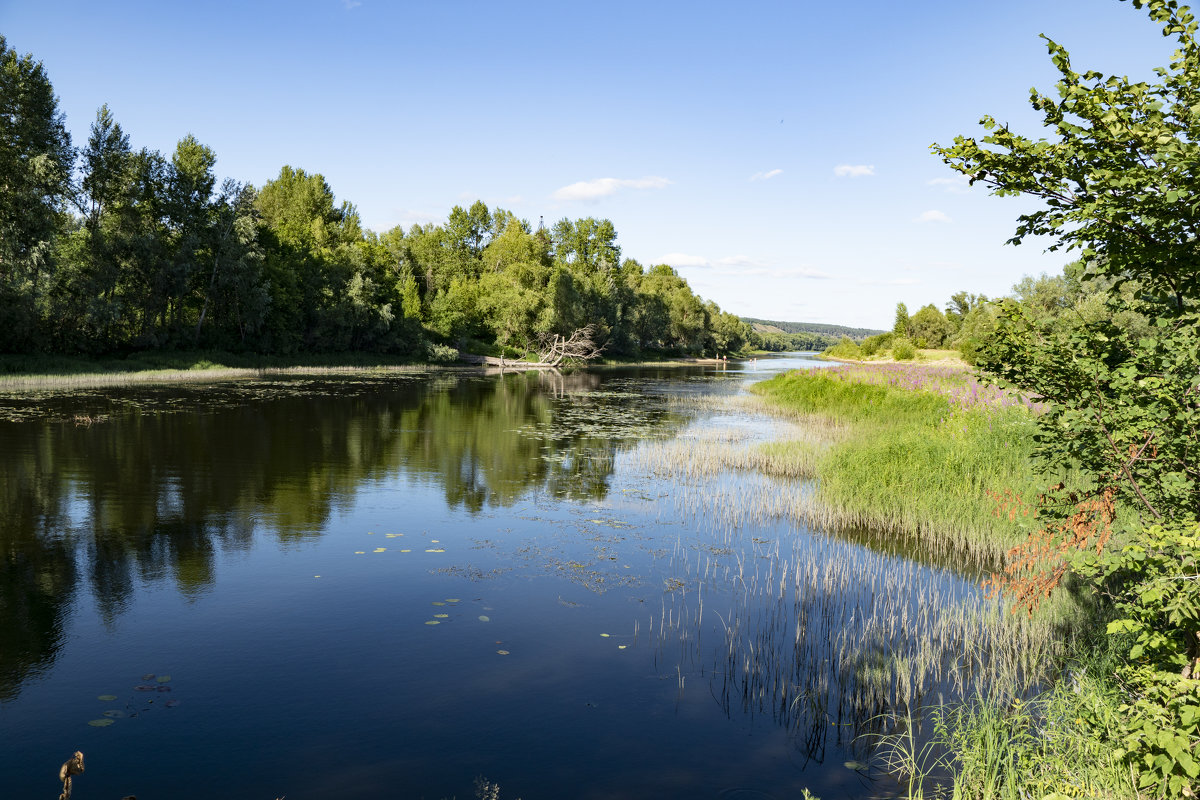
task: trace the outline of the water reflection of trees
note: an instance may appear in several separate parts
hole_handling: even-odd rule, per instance
[[[140,582],[172,580],[183,594],[194,597],[212,585],[215,554],[249,547],[256,532],[268,531],[284,543],[320,536],[332,513],[351,504],[361,484],[406,475],[441,487],[448,505],[471,512],[511,504],[533,489],[573,500],[605,496],[616,450],[646,432],[679,423],[662,402],[628,393],[605,393],[596,375],[546,376],[533,373],[483,377],[383,378],[244,384],[217,392],[186,386],[100,400],[94,395],[78,400],[84,411],[74,413],[70,399],[49,398],[55,413],[25,422],[0,422],[0,701],[14,697],[22,683],[53,662],[62,641],[63,622],[84,580],[91,586],[101,618],[109,622],[122,612]],[[71,421],[76,413],[107,416],[102,423],[80,426]]]

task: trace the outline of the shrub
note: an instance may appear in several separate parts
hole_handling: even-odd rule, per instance
[[[871,356],[883,350],[890,348],[895,337],[892,332],[887,332],[869,337],[863,341],[860,347],[864,356]]]
[[[428,343],[426,353],[428,360],[432,363],[449,363],[458,359],[458,352],[455,348],[445,345],[433,343]]]
[[[979,342],[974,339],[968,338],[961,341],[958,346],[960,357],[968,364],[974,366],[978,360],[979,354]]]
[[[863,354],[859,346],[848,337],[844,336],[837,344],[826,349],[823,354],[834,358],[858,360],[862,360]]]
[[[895,360],[899,361],[912,360],[917,356],[916,350],[911,342],[904,338],[899,338],[894,341],[892,345],[892,355]]]
[[[1196,796],[1191,788],[1200,785],[1200,761],[1197,756],[1200,732],[1200,525],[1176,524],[1151,526],[1118,553],[1111,549],[1081,558],[1076,565],[1080,572],[1092,578],[1113,603],[1117,618],[1108,624],[1108,633],[1128,639],[1127,660],[1116,672],[1125,692],[1114,755],[1125,760],[1138,775],[1138,789],[1147,795],[1158,797]]]

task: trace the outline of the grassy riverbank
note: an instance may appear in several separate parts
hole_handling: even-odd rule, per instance
[[[818,496],[833,521],[869,527],[917,540],[919,548],[976,568],[997,568],[1008,549],[1020,543],[1035,524],[1030,507],[1037,494],[1050,483],[1075,475],[1037,475],[1032,461],[1037,405],[1017,396],[979,385],[970,374],[959,369],[912,365],[862,364],[779,375],[753,388],[776,411],[833,432],[824,443],[786,442],[767,445],[763,468],[783,474],[809,474],[818,480]],[[1128,772],[1117,759],[1110,735],[1118,718],[1119,699],[1109,662],[1114,652],[1088,598],[1060,590],[1052,603],[1044,603],[1038,613],[1049,629],[1073,640],[1059,648],[1057,677],[1033,698],[979,696],[957,705],[937,707],[925,724],[931,725],[933,746],[918,746],[914,737],[896,736],[883,743],[882,755],[889,768],[908,781],[909,797],[999,798],[1084,796],[1089,797],[1136,797]],[[954,775],[952,789],[930,788],[926,775]]]
[[[952,550],[974,565],[994,568],[1003,554],[1024,539],[1028,518],[1006,498],[1023,497],[1027,504],[1049,481],[1033,472],[1031,461],[1035,426],[1030,403],[978,384],[970,374],[958,369],[896,364],[862,364],[802,373],[787,373],[755,385],[754,390],[779,413],[808,418],[813,424],[834,432],[834,443],[822,448],[798,441],[768,445],[767,470],[788,474],[809,474],[819,479],[819,497],[835,525],[868,527],[893,534],[915,537],[937,550]]]
[[[416,360],[412,357],[353,351],[285,356],[231,353],[223,351],[145,351],[123,356],[90,358],[55,355],[0,355],[0,391],[97,388],[148,383],[203,382],[273,375],[377,371],[425,371],[454,366],[471,366],[454,360],[455,350],[440,347],[431,359]],[[672,367],[722,363],[713,358],[671,357],[667,354],[649,353],[642,359],[608,359],[590,364],[597,367],[625,367],[629,366]],[[513,368],[519,365],[518,355],[512,350]]]
[[[321,367],[387,365],[406,365],[415,363],[412,357],[351,351],[328,353],[281,356],[211,350],[160,350],[137,352],[122,356],[93,357],[44,354],[0,354],[0,376],[52,374],[112,374],[159,370],[183,371],[220,368],[238,368],[257,369],[308,366]]]

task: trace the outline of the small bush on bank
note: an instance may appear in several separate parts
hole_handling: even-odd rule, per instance
[[[892,344],[892,356],[894,360],[901,361],[913,360],[917,354],[916,348],[908,339],[902,338],[898,338]]]
[[[861,360],[864,354],[859,346],[848,337],[844,336],[837,344],[825,350],[823,354],[830,357],[841,359]]]

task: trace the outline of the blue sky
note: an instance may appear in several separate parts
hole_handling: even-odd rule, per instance
[[[1075,67],[1148,79],[1173,49],[1143,12],[1117,0],[1009,0],[1005,2],[652,2],[558,3],[348,0],[292,0],[288,2],[116,3],[0,0],[0,30],[13,48],[43,61],[77,144],[84,144],[97,108],[106,101],[134,144],[168,152],[189,132],[215,150],[219,174],[262,185],[287,164],[324,175],[339,199],[353,202],[371,229],[443,220],[452,206],[481,199],[532,221],[595,216],[613,220],[625,256],[676,266],[697,293],[740,315],[890,328],[896,303],[940,306],[958,289],[1000,296],[1024,275],[1060,271],[1065,256],[1044,252],[1045,243],[1004,246],[1028,201],[966,188],[927,148],[978,131],[978,118],[988,112],[1023,133],[1040,135],[1039,120],[1028,107],[1029,88],[1052,89],[1055,77],[1039,32],[1068,47]]]

